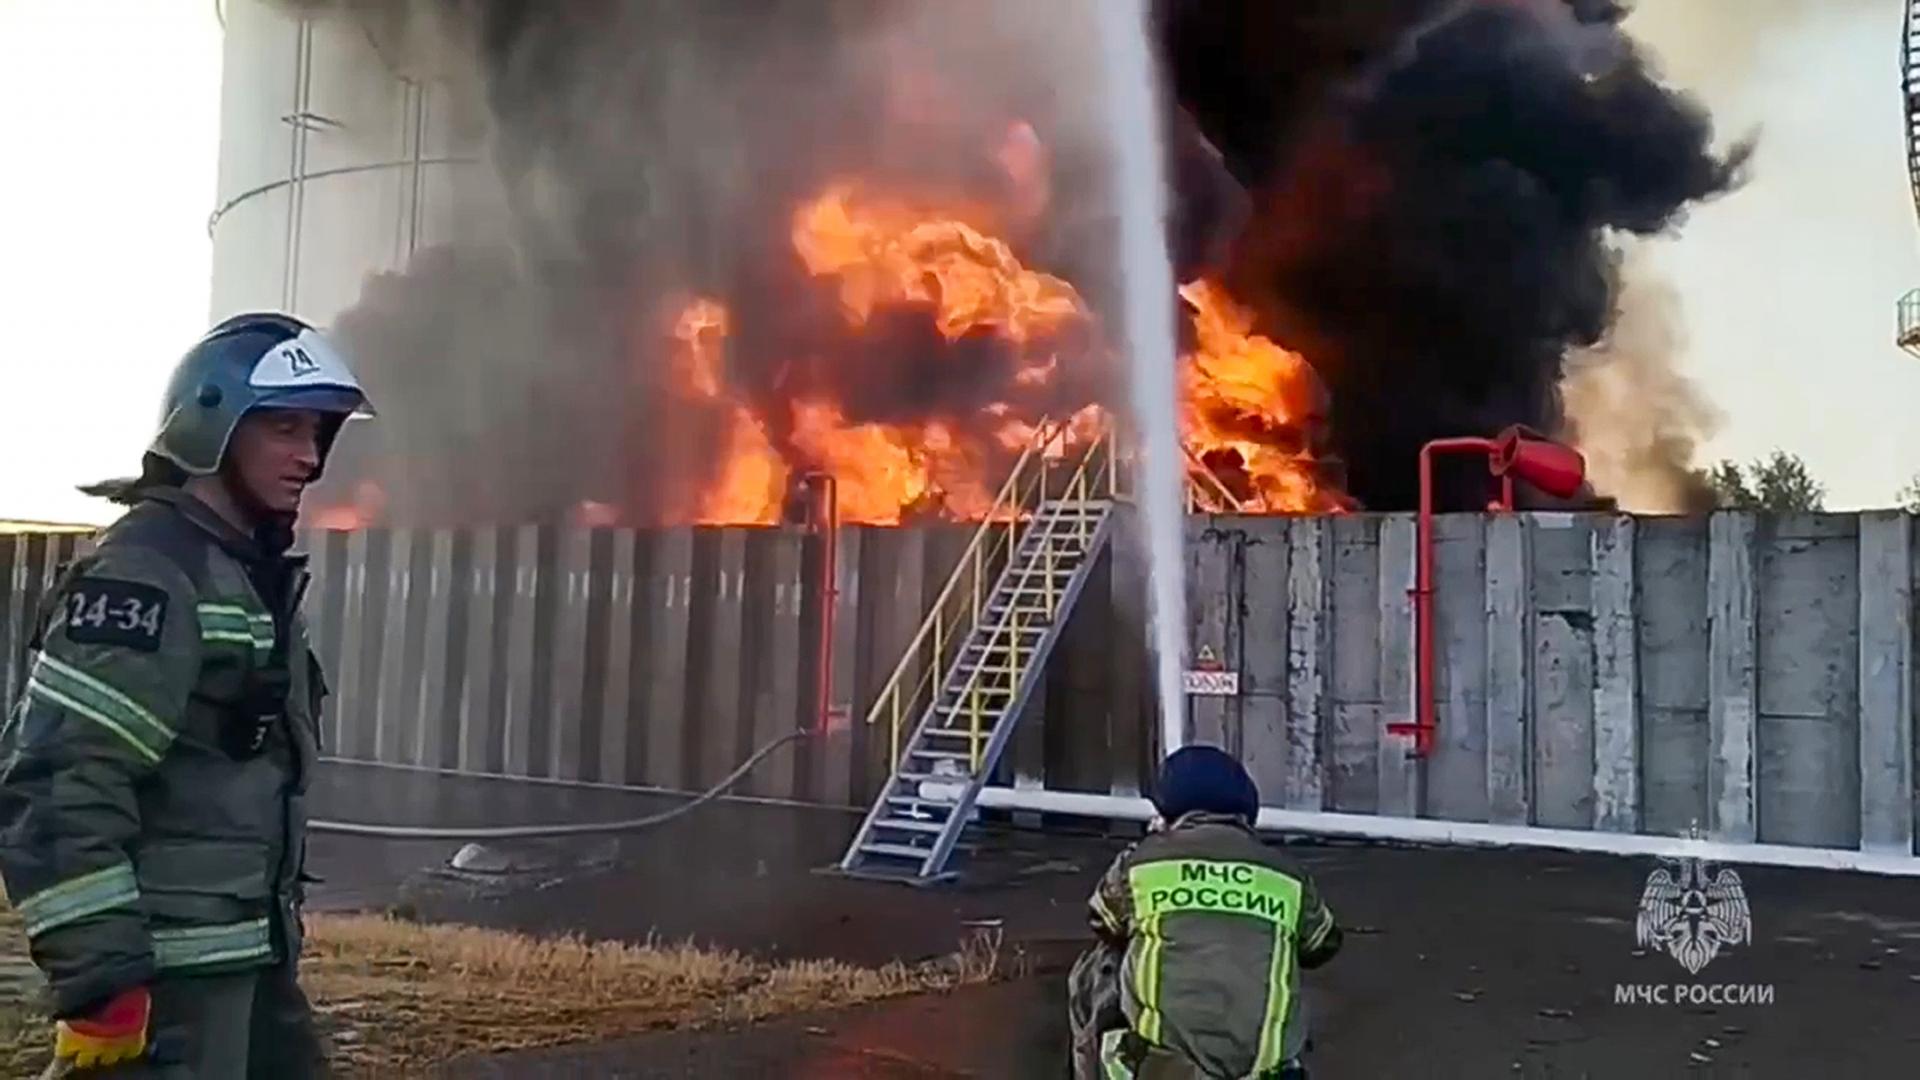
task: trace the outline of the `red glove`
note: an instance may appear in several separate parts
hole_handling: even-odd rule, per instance
[[[118,994],[89,1016],[56,1022],[56,1061],[71,1059],[76,1070],[100,1067],[137,1060],[146,1050],[151,997],[145,987],[137,987]]]

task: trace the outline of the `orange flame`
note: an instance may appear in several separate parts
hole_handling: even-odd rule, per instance
[[[701,524],[778,522],[781,502],[797,470],[821,469],[836,477],[842,521],[892,525],[925,510],[966,521],[1002,515],[994,506],[1009,462],[1040,438],[1039,418],[1003,399],[969,414],[902,423],[853,422],[828,392],[812,390],[781,405],[791,416],[770,417],[728,385],[726,355],[731,315],[720,301],[697,297],[679,310],[672,324],[674,381],[689,404],[720,411],[722,459],[689,518]],[[1065,344],[1094,341],[1091,312],[1069,281],[1024,267],[1008,244],[986,231],[994,215],[980,208],[931,210],[842,180],[795,211],[789,240],[807,273],[833,289],[849,333],[867,333],[877,309],[902,305],[920,306],[947,341],[985,332],[1015,347],[1016,364],[1005,388],[1008,400],[1055,378]],[[1180,289],[1191,313],[1198,348],[1180,360],[1183,420],[1188,448],[1228,474],[1221,478],[1249,513],[1339,510],[1345,497],[1322,485],[1306,440],[1319,384],[1305,358],[1252,331],[1253,319],[1216,282],[1201,280]],[[1098,405],[1087,405],[1071,416],[1041,453],[1057,460],[1097,437],[1105,418]],[[1035,150],[1016,136],[1010,140],[1011,171]]]
[[[1244,512],[1324,512],[1345,508],[1344,494],[1323,488],[1306,440],[1305,426],[1311,421],[1318,377],[1303,357],[1252,331],[1253,315],[1235,303],[1219,283],[1202,279],[1179,289],[1190,308],[1198,345],[1182,364],[1183,420],[1188,447],[1211,465],[1223,461],[1244,473],[1244,485],[1236,492]]]

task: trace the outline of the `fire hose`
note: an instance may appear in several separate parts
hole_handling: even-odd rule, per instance
[[[721,796],[776,750],[814,733],[812,728],[799,728],[765,744],[722,780],[687,802],[665,811],[638,818],[598,822],[494,827],[452,827],[406,826],[322,820],[309,820],[308,829],[314,832],[394,839],[443,840],[492,840],[550,838],[634,831],[668,823]]]

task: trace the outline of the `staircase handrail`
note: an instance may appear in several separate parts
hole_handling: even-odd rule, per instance
[[[1066,430],[1065,422],[1043,418],[981,521],[934,602],[865,715],[864,722],[871,727],[891,705],[890,732],[890,762],[898,762],[900,747],[899,734],[906,701],[916,700],[928,680],[937,677],[943,665],[946,642],[942,641],[946,607],[970,570],[974,572],[974,617],[977,621],[984,566],[988,559],[987,543],[997,527],[1003,507],[1011,516],[1007,530],[1010,536],[1025,506],[1019,487],[1031,463]],[[901,693],[907,672],[931,637],[936,652],[921,679],[917,680],[910,698],[903,699]]]

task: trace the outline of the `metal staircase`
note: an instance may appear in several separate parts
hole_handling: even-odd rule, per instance
[[[947,866],[973,814],[974,803],[993,772],[1103,548],[1109,543],[1124,470],[1110,429],[1089,430],[1084,413],[1079,422],[1043,424],[1004,485],[909,646],[864,718],[869,727],[886,721],[893,769],[838,867],[849,875],[924,884],[950,877]],[[1186,450],[1186,508],[1189,513],[1234,513],[1241,503],[1191,450]],[[1084,447],[1060,484],[1067,445]]]
[[[839,866],[852,875],[928,884],[948,876],[947,864],[972,814],[974,802],[995,767],[1101,551],[1110,538],[1116,474],[1111,440],[1104,432],[1092,440],[1064,485],[1058,485],[1048,447],[1060,447],[1066,429],[1052,426],[1023,455],[911,645],[866,717],[870,725],[889,717],[894,767]],[[902,747],[902,720],[917,713],[918,718]]]

